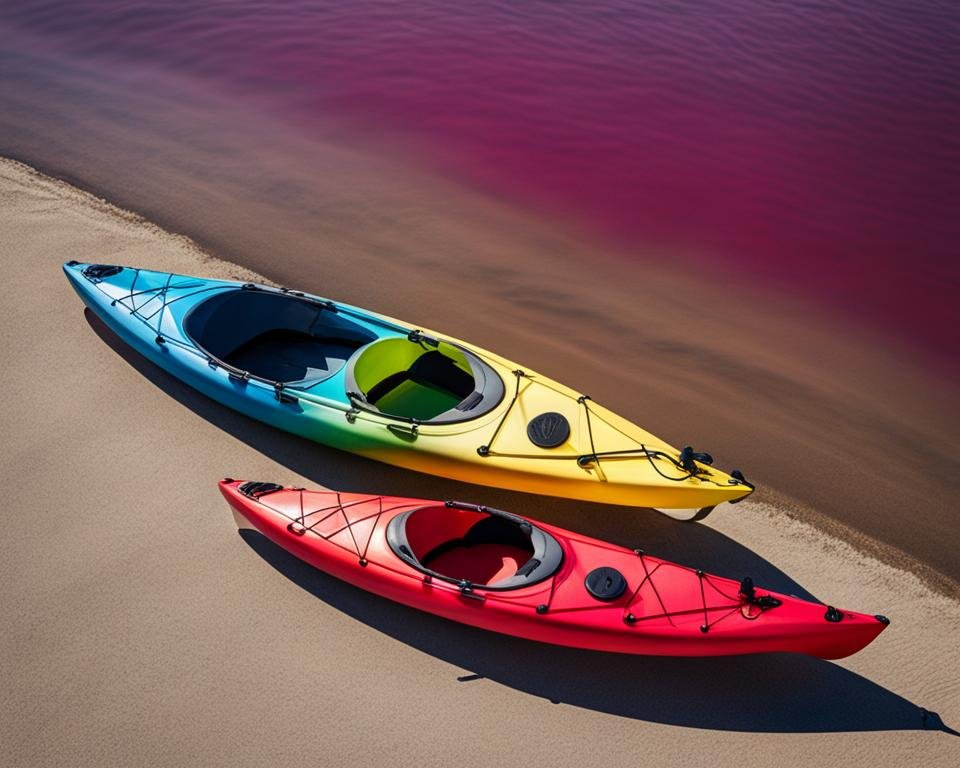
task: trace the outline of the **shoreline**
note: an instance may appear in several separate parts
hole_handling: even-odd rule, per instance
[[[935,565],[918,556],[908,553],[891,542],[884,541],[830,514],[767,483],[761,483],[753,499],[774,506],[793,519],[812,525],[820,530],[853,546],[857,551],[899,568],[903,568],[918,576],[929,586],[942,595],[955,599],[960,598],[960,581],[937,569]],[[181,241],[205,263],[215,264],[220,269],[227,269],[234,279],[256,281],[279,286],[281,281],[274,280],[253,268],[225,259],[187,235],[174,232],[166,225],[154,222],[145,215],[112,203],[92,189],[79,186],[76,180],[54,176],[16,158],[0,156],[0,166],[6,164],[53,185],[68,195],[80,195],[108,215],[115,216],[155,233]],[[442,326],[442,322],[433,324]]]

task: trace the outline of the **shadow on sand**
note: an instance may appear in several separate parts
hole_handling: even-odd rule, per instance
[[[476,684],[483,678],[552,701],[643,720],[690,727],[759,732],[824,732],[904,729],[952,731],[935,714],[838,665],[807,657],[785,654],[699,659],[658,658],[599,653],[539,644],[468,627],[407,608],[343,583],[309,566],[255,532],[242,531],[245,542],[270,565],[305,590],[370,627],[473,674],[458,677],[461,684]],[[154,385],[204,419],[291,470],[321,485],[339,490],[480,501],[630,547],[641,547],[655,555],[738,578],[747,574],[770,589],[810,599],[816,599],[776,567],[723,534],[702,525],[679,523],[651,510],[630,510],[583,502],[534,496],[464,484],[410,472],[322,446],[254,421],[202,395],[134,352],[87,309],[84,314],[93,331],[115,352]],[[224,467],[223,475],[259,480],[274,478],[245,478],[243,467]]]
[[[938,716],[838,665],[812,658],[789,654],[693,659],[644,657],[601,653],[540,644],[465,626],[396,604],[330,577],[296,558],[255,531],[242,530],[243,540],[272,567],[319,599],[376,630],[471,673],[457,678],[463,684],[479,684],[483,678],[551,701],[642,720],[689,727],[756,732],[822,732],[927,729],[948,731]]]

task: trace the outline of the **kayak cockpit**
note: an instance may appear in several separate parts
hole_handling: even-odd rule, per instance
[[[452,423],[475,418],[495,408],[504,397],[504,384],[499,375],[486,363],[471,352],[459,346],[414,332],[407,337],[382,339],[363,348],[349,361],[345,375],[347,390],[351,397],[385,415],[431,423]]]
[[[427,506],[406,512],[392,519],[388,525],[386,535],[391,550],[402,560],[422,573],[447,581],[494,590],[518,589],[548,579],[559,569],[563,558],[563,550],[555,538],[527,521],[504,512],[452,502],[442,505]]]
[[[217,294],[195,306],[184,318],[183,329],[190,340],[213,359],[262,379],[286,384],[295,383],[305,387],[327,379],[342,369],[355,351],[377,338],[373,332],[336,313],[329,304],[301,296],[257,288],[240,288]]]

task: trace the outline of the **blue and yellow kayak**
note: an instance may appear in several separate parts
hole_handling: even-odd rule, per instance
[[[670,509],[700,509],[699,518],[719,502],[740,500],[754,489],[736,469],[729,475],[715,469],[709,456],[686,448],[681,451],[562,384],[469,343],[412,326],[386,316],[297,291],[118,266],[69,262],[63,270],[86,305],[129,345],[167,371],[213,399],[261,421],[330,446],[398,466],[468,482],[542,494],[615,504]]]

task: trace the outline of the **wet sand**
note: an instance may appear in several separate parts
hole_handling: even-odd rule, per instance
[[[0,461],[5,479],[2,621],[0,625],[0,758],[7,765],[334,765],[382,761],[402,766],[510,764],[535,758],[550,765],[685,765],[706,759],[715,764],[875,765],[878,755],[893,765],[956,765],[960,741],[944,727],[960,725],[960,604],[916,577],[762,500],[719,509],[705,524],[689,526],[658,515],[474,488],[385,467],[291,437],[220,407],[136,356],[84,310],[59,271],[63,260],[78,258],[248,279],[255,275],[94,197],[8,161],[0,161],[0,257],[4,266],[0,427],[5,439]],[[772,588],[892,617],[892,626],[867,650],[837,664],[789,656],[694,660],[632,658],[545,647],[450,624],[355,590],[299,563],[261,538],[239,536],[214,481],[227,474],[283,482],[485,501],[730,576],[750,574]],[[535,306],[516,308],[512,326],[482,311],[449,329],[512,353],[524,339],[527,351],[547,363],[561,352],[586,366],[585,336],[573,335],[562,350],[536,346],[518,323]],[[679,410],[686,424],[710,410],[679,377],[674,384],[695,403]],[[391,312],[391,279],[383,276],[365,303]],[[420,302],[396,313],[428,324],[439,309]],[[714,397],[744,375],[744,361],[711,386]],[[599,368],[544,370],[586,382]],[[583,326],[610,321],[600,312],[583,316]],[[675,355],[694,365],[703,353],[690,351]],[[642,329],[645,336],[673,325],[665,322]],[[792,438],[783,448],[796,457],[801,447]]]

